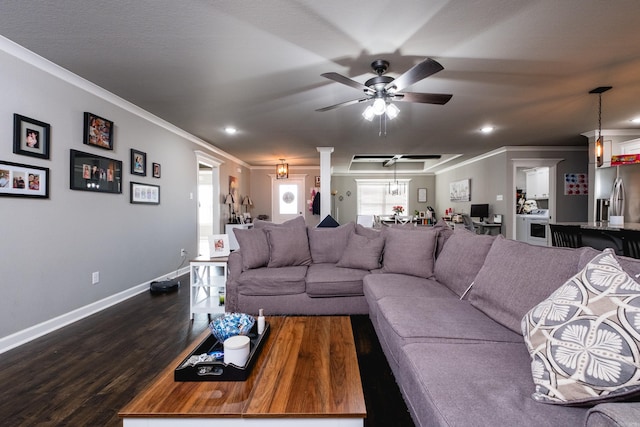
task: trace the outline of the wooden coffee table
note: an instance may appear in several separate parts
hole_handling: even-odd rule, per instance
[[[311,317],[268,317],[271,331],[248,379],[240,382],[174,382],[174,368],[210,333],[206,330],[198,340],[164,369],[157,379],[119,412],[124,427],[149,426],[213,426],[220,427],[241,425],[280,426],[317,426],[326,425],[342,427],[363,426],[366,411],[350,319],[346,316],[315,316]]]

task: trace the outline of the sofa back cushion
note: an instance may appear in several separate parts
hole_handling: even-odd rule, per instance
[[[254,228],[258,229],[262,228],[281,227],[307,227],[303,216],[299,215],[292,219],[279,224],[268,221],[258,220],[254,221]]]
[[[486,257],[495,239],[495,236],[483,235],[478,235],[466,229],[458,229],[448,238],[435,262],[434,273],[437,281],[446,286],[459,296],[463,295],[465,291],[471,284],[483,265]]]
[[[354,230],[351,234],[346,248],[337,264],[338,267],[367,270],[375,270],[381,267],[380,263],[385,241],[383,237],[380,233],[373,237],[369,237],[357,234]]]
[[[435,254],[436,258],[439,256],[447,240],[452,236],[454,231],[445,221],[441,219],[436,222],[433,226],[433,229],[438,231],[437,245]]]
[[[263,267],[268,265],[270,254],[269,246],[265,232],[263,229],[244,229],[234,228],[233,231],[241,251],[242,259],[242,270],[245,271],[251,269]]]
[[[270,257],[267,267],[298,266],[308,265],[312,262],[309,246],[306,227],[297,227],[269,227],[265,229],[269,245]]]
[[[349,237],[355,228],[355,224],[352,222],[340,226],[331,228],[327,227],[318,228],[309,226],[307,230],[310,250],[313,263],[337,263],[342,256],[347,244]]]
[[[382,272],[389,273],[398,273],[407,274],[419,277],[428,278],[433,277],[435,254],[438,232],[431,227],[418,230],[414,227],[406,229],[386,227],[383,231],[385,242],[383,256],[383,265]]]
[[[498,322],[516,332],[521,332],[520,321],[530,309],[543,300],[577,272],[580,255],[580,250],[567,248],[534,246],[526,243],[507,239],[500,235],[495,239],[475,280],[468,299],[477,308]]]

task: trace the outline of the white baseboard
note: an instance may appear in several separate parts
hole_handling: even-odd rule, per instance
[[[138,285],[85,306],[46,321],[2,338],[0,338],[0,354],[68,325],[105,309],[128,299],[134,296],[149,290],[150,282],[171,279],[189,272],[189,267],[185,266],[177,272],[172,272],[144,283]]]

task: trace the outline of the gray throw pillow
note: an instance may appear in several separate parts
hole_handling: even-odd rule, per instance
[[[578,273],[525,315],[521,325],[526,344],[532,359],[531,369],[535,387],[533,399],[546,403],[573,404],[599,403],[620,398],[640,391],[640,285],[622,269],[612,249],[608,249],[597,255]]]
[[[435,254],[438,232],[432,228],[421,231],[410,229],[392,228],[388,227],[383,229],[383,233],[385,241],[383,256],[383,266],[382,271],[386,273],[394,273],[407,274],[419,277],[428,278],[433,277]]]
[[[265,228],[269,245],[270,253],[270,258],[267,267],[301,266],[311,264],[311,256],[309,247],[306,227],[285,227]]]
[[[251,269],[263,267],[268,264],[270,256],[269,246],[266,235],[264,230],[260,229],[242,229],[234,228],[233,230],[239,245],[242,258],[242,265],[243,271]]]
[[[381,235],[371,238],[352,232],[349,238],[349,241],[342,257],[338,262],[337,267],[371,270],[379,269],[381,267],[380,262],[385,241]]]
[[[279,224],[268,221],[256,220],[254,223],[254,228],[260,229],[262,228],[285,227],[307,227],[303,216],[297,216],[297,217]]]
[[[314,263],[336,263],[342,256],[347,245],[349,238],[355,227],[353,221],[342,226],[334,227],[321,227],[323,228],[309,227],[307,230],[311,255]]]

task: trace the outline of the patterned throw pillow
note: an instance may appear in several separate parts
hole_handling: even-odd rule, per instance
[[[533,398],[544,403],[571,404],[598,403],[623,397],[640,391],[640,284],[623,271],[612,250],[607,249],[594,258],[582,270],[529,312],[522,320],[522,330],[532,361],[532,375],[536,386]]]

